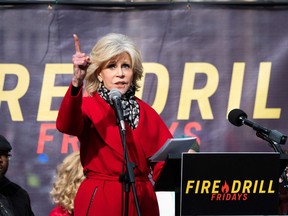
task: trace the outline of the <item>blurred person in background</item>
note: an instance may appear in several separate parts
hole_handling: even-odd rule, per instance
[[[21,187],[15,183],[9,180],[5,175],[9,167],[9,159],[11,156],[10,152],[12,148],[10,144],[4,136],[0,135],[0,216],[34,216],[31,206],[30,198],[26,190]]]
[[[83,173],[83,169],[80,160],[80,155],[79,151],[75,151],[64,158],[63,162],[57,166],[56,173],[53,184],[53,187],[50,193],[52,200],[52,202],[56,205],[54,209],[50,212],[49,216],[73,216],[74,206],[74,199],[77,191],[80,184],[84,179],[85,177]]]

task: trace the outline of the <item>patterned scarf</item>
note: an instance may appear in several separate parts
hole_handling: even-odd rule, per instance
[[[121,100],[122,107],[123,111],[123,115],[124,121],[128,123],[129,125],[133,130],[137,128],[139,121],[140,110],[139,109],[139,105],[136,100],[134,94],[135,96],[135,87],[133,86],[131,86],[126,93],[122,95]],[[98,93],[106,102],[112,106],[113,106],[112,102],[110,100],[109,95],[109,91],[102,83],[99,89],[98,87]]]

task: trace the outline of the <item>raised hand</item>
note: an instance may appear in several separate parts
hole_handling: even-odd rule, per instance
[[[77,35],[75,34],[73,35],[75,46],[75,53],[72,57],[72,61],[74,69],[74,75],[72,81],[72,85],[76,87],[77,87],[81,86],[86,75],[86,71],[91,62],[89,56],[88,56],[80,51],[80,43]]]

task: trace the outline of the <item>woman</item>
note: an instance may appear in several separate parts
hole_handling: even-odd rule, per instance
[[[74,199],[79,186],[85,177],[84,178],[83,169],[80,160],[80,155],[79,151],[75,151],[64,158],[63,162],[57,167],[56,171],[56,175],[55,179],[53,183],[53,187],[50,193],[53,203],[56,204],[55,208],[50,212],[49,216],[72,216],[74,208]]]
[[[118,216],[128,211],[130,216],[137,215],[134,197],[131,189],[129,195],[128,209],[125,204],[124,185],[119,180],[123,170],[124,153],[118,124],[113,105],[109,98],[109,93],[113,88],[118,90],[122,93],[121,100],[125,124],[126,144],[130,161],[134,163],[135,186],[141,215],[154,216],[160,215],[156,195],[148,176],[152,173],[154,182],[156,181],[164,162],[152,163],[148,159],[172,136],[167,127],[155,110],[134,95],[139,88],[138,82],[143,75],[143,68],[140,53],[133,42],[126,35],[111,33],[99,40],[93,48],[89,57],[81,52],[78,37],[74,34],[74,39],[76,52],[73,56],[74,74],[72,81],[60,107],[56,123],[58,130],[64,133],[77,136],[80,142],[80,155],[86,178],[80,186],[75,199],[74,216],[93,215]],[[82,97],[82,87],[85,78],[85,89],[88,93],[88,97]]]

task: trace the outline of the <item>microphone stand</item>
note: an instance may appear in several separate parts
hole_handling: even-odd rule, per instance
[[[280,143],[278,143],[275,141],[274,141],[271,139],[266,135],[258,131],[256,133],[257,136],[270,143],[271,147],[273,148],[275,152],[277,152],[281,154],[285,154],[285,153],[279,144]]]
[[[280,155],[286,154],[285,153],[279,144],[275,141],[274,141],[266,135],[258,131],[257,133],[256,131],[256,135],[269,143],[274,150],[276,152],[280,153]],[[283,180],[283,186],[284,188],[288,188],[288,180],[286,175],[286,171],[285,171],[286,169],[285,168],[281,175],[281,179]],[[284,144],[286,143],[282,143],[280,144]]]
[[[125,128],[121,127],[120,122],[121,121],[118,121],[119,131],[120,131],[121,139],[123,147],[124,155],[124,159],[123,163],[125,163],[126,167],[126,172],[121,174],[119,178],[119,182],[123,182],[122,183],[124,187],[125,197],[125,202],[124,211],[125,216],[128,216],[129,204],[129,196],[130,186],[132,187],[133,197],[134,195],[135,204],[138,216],[141,216],[140,209],[137,196],[135,184],[135,180],[134,169],[136,166],[134,163],[130,162],[128,155],[126,143],[126,137]]]

